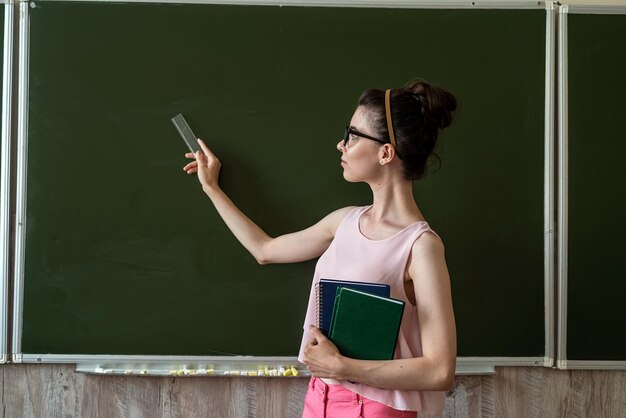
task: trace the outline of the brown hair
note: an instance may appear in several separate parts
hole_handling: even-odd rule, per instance
[[[415,180],[421,178],[426,174],[428,157],[433,156],[439,161],[439,157],[433,151],[440,130],[449,126],[452,120],[452,112],[456,109],[457,103],[456,98],[450,93],[442,88],[434,86],[423,80],[417,80],[408,83],[405,87],[391,90],[390,104],[397,155],[402,160],[405,178],[409,180]],[[364,107],[366,111],[366,119],[379,138],[389,140],[389,133],[387,125],[385,106],[385,90],[375,89],[368,89],[363,92],[358,101],[358,106]]]

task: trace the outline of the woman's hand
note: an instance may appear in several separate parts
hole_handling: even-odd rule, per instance
[[[197,140],[202,150],[195,153],[189,153],[185,154],[186,158],[195,160],[186,165],[183,169],[188,174],[198,173],[198,178],[202,186],[203,190],[207,193],[212,190],[218,188],[218,181],[221,164],[219,160],[206,145],[203,140],[199,139]]]
[[[344,371],[343,358],[334,344],[316,327],[311,324],[309,331],[313,336],[315,340],[307,345],[304,350],[304,363],[307,365],[307,369],[316,377],[321,378],[343,379]]]

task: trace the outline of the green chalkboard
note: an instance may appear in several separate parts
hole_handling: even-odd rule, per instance
[[[623,300],[626,289],[624,268],[621,264],[624,249],[623,238],[626,234],[626,197],[623,190],[626,173],[623,157],[626,153],[623,124],[626,107],[624,102],[626,63],[626,15],[581,15],[573,14],[568,16],[568,92],[569,124],[568,245],[567,284],[568,288],[567,309],[567,359],[572,360],[626,360],[626,335],[621,324],[626,316],[626,306]]]
[[[434,229],[444,238],[452,279],[460,356],[544,356],[543,257],[543,170],[545,18],[544,10],[435,10],[193,5],[120,4],[40,2],[30,9],[30,50],[27,208],[22,353],[296,356],[315,261],[291,265],[259,266],[231,235],[194,179],[183,173],[185,147],[169,118],[183,112],[196,134],[206,139],[223,163],[222,185],[238,206],[273,236],[305,228],[340,206],[370,204],[368,187],[343,181],[336,144],[362,90],[369,87],[393,87],[419,76],[455,92],[461,105],[455,123],[442,138],[442,168],[414,187],[418,201]]]

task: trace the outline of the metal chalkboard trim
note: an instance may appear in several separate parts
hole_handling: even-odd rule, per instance
[[[355,7],[378,8],[422,8],[445,9],[460,9],[464,8],[475,9],[541,9],[545,8],[546,1],[514,0],[509,1],[501,0],[468,0],[464,1],[454,0],[441,0],[437,1],[429,0],[320,0],[158,0],[127,0],[123,3],[159,3],[234,5],[263,6],[276,6],[283,7],[287,6],[326,7]],[[43,2],[58,1],[83,1],[104,3],[108,2],[120,4],[120,0],[43,0]]]
[[[51,363],[76,364],[78,372],[97,374],[126,375],[182,376],[195,377],[209,376],[224,377],[307,377],[311,375],[303,364],[298,362],[296,357],[263,357],[243,356],[231,357],[209,356],[152,356],[102,355],[63,355],[41,354],[23,354],[14,357],[14,362],[33,363]],[[495,366],[543,366],[548,359],[539,357],[458,357],[455,375],[479,375],[496,374]]]
[[[616,6],[584,5],[565,5],[561,7],[561,13],[572,14],[626,14],[626,6],[622,6],[614,5]]]
[[[567,171],[567,126],[567,53],[567,8],[561,7],[559,11],[558,52],[558,139],[559,147],[558,156],[559,164],[558,187],[559,191],[558,202],[558,210],[559,214],[558,227],[559,234],[558,245],[559,260],[558,265],[558,333],[557,368],[561,365],[566,357],[566,342],[567,335],[566,331],[567,301],[567,223],[567,188],[568,184]]]
[[[11,169],[11,112],[13,61],[13,19],[14,11],[13,4],[5,4],[4,9],[3,79],[2,94],[2,120],[0,178],[0,286],[0,363],[6,363],[8,355],[8,343],[6,338],[8,334],[8,302],[10,231],[10,187],[11,181],[10,177]]]
[[[555,2],[546,3],[546,40],[545,109],[544,132],[544,304],[545,314],[544,336],[545,344],[544,353],[546,357],[543,365],[547,367],[553,366],[555,354],[555,321],[554,306],[555,300],[554,296],[555,282],[555,212],[554,207],[555,189],[554,185],[555,179],[554,155],[555,149],[555,104],[556,50],[556,14],[557,6]]]
[[[598,361],[576,360],[560,360],[556,363],[559,369],[568,370],[578,369],[591,370],[626,370],[626,361]]]
[[[16,187],[16,200],[15,241],[14,276],[14,289],[12,353],[21,353],[21,348],[23,300],[25,228],[26,224],[26,208],[27,144],[27,128],[28,122],[27,118],[28,76],[29,36],[28,3],[20,3],[19,52],[18,100],[17,154]]]

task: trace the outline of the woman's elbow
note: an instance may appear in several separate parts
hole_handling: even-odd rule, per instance
[[[265,265],[270,264],[273,262],[269,256],[268,255],[266,251],[259,251],[257,252],[252,254],[259,265]]]
[[[455,375],[453,371],[452,373],[445,374],[440,381],[440,386],[439,390],[446,391],[452,390],[454,387],[455,379]]]
[[[267,260],[266,258],[260,257],[255,257],[256,260],[259,265],[264,265],[271,264],[271,261]]]
[[[291,263],[297,258],[298,251],[290,248],[284,241],[277,238],[273,238],[268,236],[259,243],[252,249],[250,251],[259,265]]]
[[[442,368],[438,374],[438,377],[436,381],[437,390],[446,391],[453,389],[455,381],[455,366],[451,366],[453,367],[448,367]]]
[[[254,257],[256,261],[259,265],[263,265],[274,264],[284,262],[274,256],[264,253],[260,254],[253,254]]]
[[[271,248],[269,247],[272,239],[268,239],[268,240],[262,243],[254,249],[250,251],[259,265],[265,265],[270,264],[274,262],[271,257]]]

